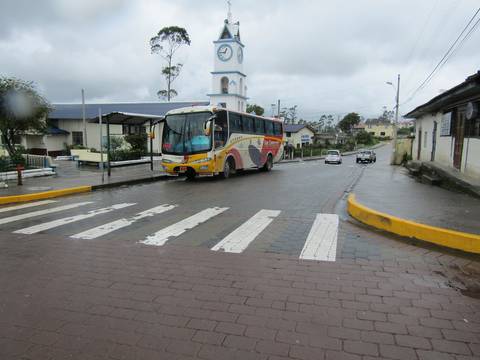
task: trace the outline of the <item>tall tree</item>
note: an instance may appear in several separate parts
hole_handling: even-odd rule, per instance
[[[285,123],[288,124],[294,124],[296,123],[297,115],[297,105],[295,105],[289,108],[283,108],[280,114],[280,117],[282,117],[285,119]]]
[[[14,158],[19,155],[18,150],[15,146],[15,138],[28,132],[33,132],[41,134],[45,132],[47,126],[46,119],[49,112],[52,108],[49,102],[38,93],[33,83],[19,79],[14,78],[0,77],[0,131],[3,142],[10,156]]]
[[[172,88],[172,84],[179,75],[183,66],[181,63],[174,63],[174,55],[181,46],[186,45],[190,45],[191,43],[188,32],[184,28],[176,26],[169,26],[161,29],[155,36],[150,39],[151,52],[155,54],[159,54],[164,60],[166,64],[162,69],[162,75],[165,77],[167,85],[167,89],[158,90],[157,95],[162,98],[166,99],[169,101],[178,94],[176,90]]]
[[[346,132],[350,132],[353,126],[358,125],[356,124],[360,123],[360,118],[359,114],[358,114],[354,112],[348,114],[338,123],[338,127],[343,131]]]
[[[265,111],[264,108],[256,104],[247,104],[246,111],[248,114],[254,113],[259,116],[261,116],[263,115]]]

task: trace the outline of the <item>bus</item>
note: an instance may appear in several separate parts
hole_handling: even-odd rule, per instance
[[[200,176],[213,176],[218,175],[224,178],[228,178],[240,170],[254,168],[270,171],[275,163],[281,159],[283,151],[284,134],[282,121],[271,118],[262,117],[213,106],[194,106],[169,111],[165,116],[162,137],[162,168],[169,175],[176,176],[183,175],[190,179]]]

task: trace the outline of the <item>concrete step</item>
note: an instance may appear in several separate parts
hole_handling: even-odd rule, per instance
[[[439,185],[441,182],[441,178],[437,176],[429,174],[422,174],[422,176],[421,177],[423,182],[433,185]]]

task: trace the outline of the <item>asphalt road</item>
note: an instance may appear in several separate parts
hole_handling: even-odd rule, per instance
[[[57,199],[53,202],[15,209],[0,207],[0,356],[11,359],[149,359],[319,359],[360,358],[465,359],[480,355],[478,290],[470,281],[477,279],[478,262],[473,259],[389,237],[353,222],[345,213],[343,199],[369,170],[388,160],[389,147],[378,149],[378,164],[357,165],[353,156],[345,157],[342,165],[326,165],[321,161],[279,164],[269,173],[247,171],[228,180],[208,179],[189,181],[181,179],[107,190]]]

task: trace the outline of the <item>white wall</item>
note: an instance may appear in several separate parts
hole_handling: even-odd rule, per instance
[[[461,171],[468,175],[476,178],[480,180],[480,138],[465,138],[463,147],[462,162]],[[468,156],[467,153],[467,148],[468,150]]]
[[[310,139],[309,142],[311,145],[313,142],[312,137],[314,136],[314,132],[307,128],[304,128],[299,131],[295,133],[291,132],[291,137],[286,137],[285,140],[290,144],[294,145],[295,147],[299,146],[302,142],[301,139],[302,135],[308,135]]]
[[[424,116],[416,120],[415,131],[415,137],[412,150],[412,158],[417,161],[418,143],[418,132],[421,127],[422,135],[421,141],[422,143],[420,161],[431,161],[432,143],[432,137],[434,121],[437,121],[436,149],[434,161],[440,164],[453,168],[454,147],[455,139],[451,136],[440,136],[441,122],[443,114],[439,113]],[[464,140],[461,166],[460,171],[468,175],[475,177],[480,178],[480,138],[471,138],[465,137]],[[427,134],[427,145],[425,148],[425,131]]]
[[[48,135],[44,137],[44,142],[46,147],[48,151],[60,151],[65,150],[65,144],[68,140],[68,136],[66,135],[54,135],[56,136],[50,135]]]
[[[90,148],[100,149],[100,124],[90,123],[87,122],[87,147]],[[69,120],[58,120],[58,127],[65,130],[70,132],[68,136],[67,141],[68,145],[72,145],[72,136],[71,131],[76,131],[83,132],[83,123],[82,119],[76,120],[67,119]],[[122,135],[122,125],[110,125],[110,135],[112,136]],[[106,125],[102,123],[102,135],[106,137]]]

